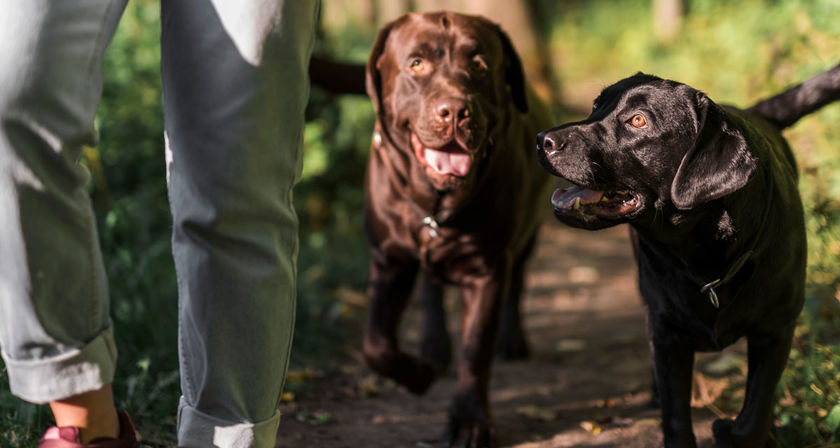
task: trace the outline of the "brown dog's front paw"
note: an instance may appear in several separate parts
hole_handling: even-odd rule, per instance
[[[391,366],[393,370],[387,375],[406,388],[411,393],[417,395],[422,395],[426,393],[437,377],[438,371],[437,367],[432,363],[423,359],[403,353],[401,353]]]
[[[374,344],[365,344],[364,357],[369,367],[382,376],[391,379],[404,386],[412,393],[418,395],[424,394],[435,380],[439,371],[433,363],[397,350],[389,349],[384,349]]]
[[[398,381],[406,387],[409,392],[416,395],[422,395],[426,393],[436,378],[438,370],[435,365],[422,359],[414,358],[412,360],[414,365],[411,370],[411,374],[405,376],[403,381]]]

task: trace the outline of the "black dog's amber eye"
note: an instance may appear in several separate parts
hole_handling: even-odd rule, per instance
[[[413,72],[418,73],[422,72],[425,68],[425,64],[423,59],[419,58],[415,58],[410,62],[409,67]]]
[[[637,128],[641,128],[645,127],[647,123],[645,117],[641,114],[635,114],[635,115],[631,117],[630,122],[633,126]]]

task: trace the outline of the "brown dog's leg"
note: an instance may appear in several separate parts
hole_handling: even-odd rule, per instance
[[[451,348],[449,336],[447,329],[443,293],[443,285],[439,282],[434,280],[428,272],[423,271],[421,275],[421,287],[420,291],[424,314],[421,353],[423,357],[437,364],[439,371],[445,371],[451,361]]]
[[[772,410],[774,405],[776,388],[787,362],[791,346],[794,327],[790,326],[777,334],[760,337],[748,336],[748,373],[745,400],[741,411],[734,423],[728,420],[717,420],[713,427],[716,443],[720,447],[764,447],[768,445],[768,436],[772,429]]]
[[[528,359],[530,352],[522,324],[521,303],[524,287],[526,266],[534,247],[536,239],[536,233],[529,242],[526,248],[519,257],[513,267],[509,291],[507,295],[507,299],[504,303],[501,319],[500,335],[496,351],[497,358],[501,360],[515,360]]]
[[[664,447],[669,448],[696,448],[696,442],[692,427],[690,406],[694,349],[688,345],[668,338],[674,333],[667,330],[660,330],[656,327],[663,324],[654,324],[653,340],[651,344],[654,360],[657,386],[659,391],[664,439]],[[658,330],[663,332],[658,334]]]
[[[456,391],[449,414],[449,420],[445,437],[449,440],[450,446],[474,448],[494,447],[493,433],[488,394],[492,360],[497,336],[498,322],[502,298],[506,291],[504,279],[509,276],[502,273],[477,280],[464,289],[461,357],[458,364]]]
[[[400,264],[377,259],[375,255],[370,267],[369,301],[369,314],[363,342],[363,354],[368,365],[380,375],[391,378],[403,385],[411,392],[417,394],[423,394],[435,379],[436,370],[431,363],[400,351],[397,334],[399,323],[411,293],[418,269],[417,262],[409,262]]]

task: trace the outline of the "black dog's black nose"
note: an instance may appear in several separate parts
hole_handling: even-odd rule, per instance
[[[542,151],[548,154],[558,151],[562,150],[563,145],[561,142],[557,141],[556,136],[552,136],[548,131],[542,131],[537,136],[537,151]]]

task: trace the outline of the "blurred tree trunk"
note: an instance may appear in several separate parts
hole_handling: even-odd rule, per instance
[[[411,5],[409,0],[373,0],[376,4],[377,24],[381,26],[401,16],[411,10]]]
[[[680,32],[683,10],[682,0],[653,0],[653,12],[654,16],[653,20],[654,32],[658,39],[663,43],[668,44],[672,42]]]
[[[413,0],[374,0],[377,4],[377,25],[380,26],[410,10],[423,11],[449,10],[467,14],[480,15],[500,24],[504,31],[508,34],[519,54],[530,85],[541,98],[553,105],[560,105],[559,95],[560,89],[550,63],[551,59],[545,44],[539,35],[533,19],[531,6],[529,0]]]
[[[345,0],[337,1],[322,2],[320,10],[321,27],[325,29],[340,29],[350,24],[366,25],[370,26],[377,23],[376,18],[379,4],[384,3],[383,0],[349,1]],[[399,3],[402,1],[393,0],[393,3]]]

